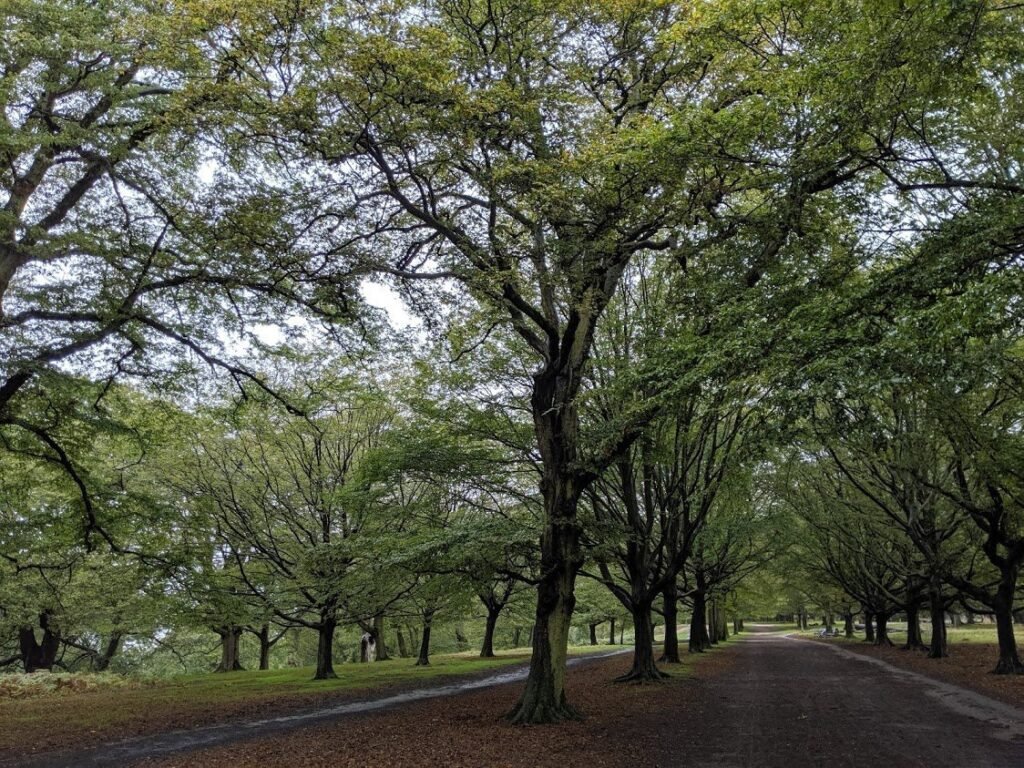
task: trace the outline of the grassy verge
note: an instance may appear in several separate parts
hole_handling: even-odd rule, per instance
[[[121,678],[98,684],[95,678],[90,686],[71,684],[45,685],[33,684],[37,691],[0,698],[0,752],[18,753],[55,750],[88,745],[132,736],[316,707],[331,701],[435,684],[528,662],[529,648],[500,651],[494,659],[480,659],[475,652],[432,655],[430,667],[415,667],[411,658],[364,664],[337,664],[337,680],[312,681],[312,667],[185,676],[132,683]],[[569,648],[573,656],[607,652],[623,646],[582,646]],[[89,677],[53,675],[54,678]]]

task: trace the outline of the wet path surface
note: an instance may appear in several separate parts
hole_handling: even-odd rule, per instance
[[[793,768],[805,766],[914,766],[972,768],[1024,768],[1024,710],[909,672],[835,646],[774,635],[750,635],[720,653],[735,654],[734,664],[696,691],[701,718],[688,718],[674,737],[664,733],[662,738],[675,740],[675,746],[664,749],[655,764],[667,768],[671,766]]]

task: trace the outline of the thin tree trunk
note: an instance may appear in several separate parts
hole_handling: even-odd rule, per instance
[[[596,631],[598,624],[594,623],[589,623],[589,635],[590,645],[594,646],[598,645],[597,635]]]
[[[513,630],[513,637],[512,644],[514,648],[520,647],[522,631],[522,628],[519,626],[515,626]]]
[[[429,657],[432,620],[434,614],[433,610],[423,611],[423,622],[419,655],[415,666],[429,666],[430,662]]]
[[[115,655],[118,653],[123,636],[122,632],[114,630],[111,634],[102,654],[98,656],[95,662],[94,669],[98,672],[106,671]]]
[[[408,658],[408,651],[405,638],[400,628],[396,629],[396,636],[398,653],[400,658]]]
[[[373,632],[375,643],[376,654],[375,661],[383,661],[390,660],[386,644],[384,618],[384,614],[380,613],[374,616],[373,623]]]
[[[615,645],[615,640],[616,620],[613,616],[609,619],[610,623],[610,629],[609,634],[608,645]]]
[[[663,652],[660,661],[666,663],[680,663],[678,636],[677,626],[678,622],[678,605],[677,588],[674,578],[663,592],[663,607],[665,622],[665,635],[663,645]]]
[[[929,595],[932,632],[928,658],[943,658],[948,656],[947,640],[945,622],[945,606],[941,591],[941,584],[932,588]]]
[[[496,624],[500,614],[500,608],[498,611],[488,606],[488,609],[485,626],[485,632],[480,653],[480,658],[491,658],[495,656],[494,649],[494,639]]]
[[[689,652],[694,653],[704,652],[711,645],[705,620],[706,614],[706,599],[703,591],[697,590],[693,596],[693,612],[691,617],[690,632],[688,647]]]

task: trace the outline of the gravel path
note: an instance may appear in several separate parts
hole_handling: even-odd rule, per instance
[[[772,768],[811,766],[915,766],[972,768],[1024,766],[1024,710],[833,646],[786,637],[753,635],[731,647],[736,663],[716,678],[714,689],[703,689],[702,695],[713,697],[704,703],[702,718],[683,727],[679,747],[662,753],[662,766],[692,766],[698,761],[702,768],[742,766]]]

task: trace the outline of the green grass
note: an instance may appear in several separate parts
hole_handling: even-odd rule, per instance
[[[994,645],[998,643],[995,624],[976,624],[957,627],[947,626],[947,643],[952,644],[969,643]],[[888,626],[891,639],[895,645],[900,645],[905,642],[907,625],[905,622],[890,622]],[[848,639],[841,635],[837,638],[828,638],[832,641],[851,642],[863,642],[864,632],[863,629],[856,631],[854,638]],[[921,630],[924,643],[929,643],[931,639],[931,623],[921,621]],[[794,631],[793,634],[805,637],[816,637],[820,627],[815,627],[808,630]],[[1015,624],[1015,634],[1018,644],[1024,644],[1024,626]],[[841,624],[836,625],[843,631]]]
[[[337,680],[313,681],[313,667],[180,676],[129,687],[109,686],[77,691],[63,687],[57,692],[37,693],[28,698],[0,698],[0,751],[30,744],[55,750],[86,741],[105,741],[138,733],[208,724],[231,714],[251,717],[275,710],[275,701],[291,707],[314,706],[327,694],[368,694],[394,687],[445,682],[476,673],[497,670],[529,661],[530,648],[498,651],[496,658],[480,659],[475,651],[433,655],[430,667],[416,667],[410,658],[363,664],[345,663],[336,665]],[[570,654],[579,655],[607,652],[623,646],[570,646]]]

